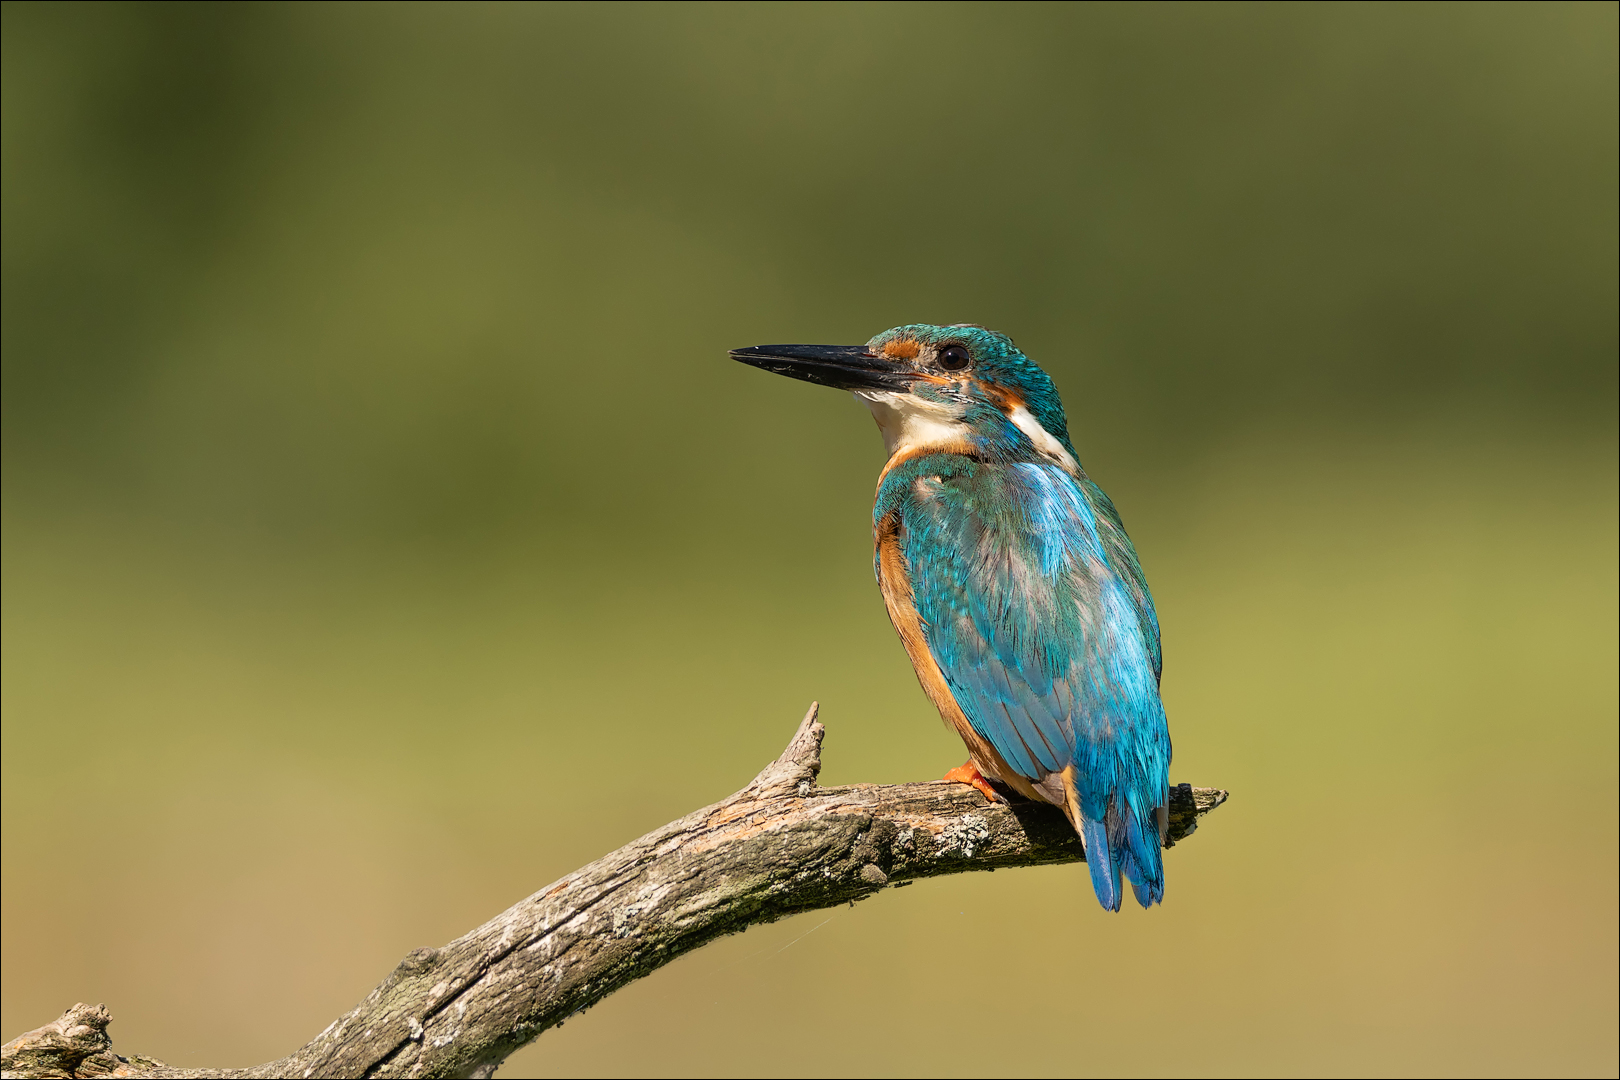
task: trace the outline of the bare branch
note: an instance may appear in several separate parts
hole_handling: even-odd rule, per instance
[[[720,936],[804,911],[851,903],[917,879],[970,871],[1082,861],[1083,845],[1058,809],[1035,803],[992,804],[970,786],[944,781],[895,785],[817,786],[823,730],[813,703],[784,753],[734,796],[677,820],[566,876],[441,949],[415,949],[365,1000],[287,1058],[246,1070],[181,1070],[147,1058],[121,1058],[111,1052],[105,1006],[77,1005],[57,1021],[6,1043],[2,1065],[6,1077],[144,1076],[155,1077],[489,1077],[509,1054],[625,985]],[[1168,846],[1193,833],[1199,817],[1226,800],[1227,792],[1181,785],[1172,790]]]

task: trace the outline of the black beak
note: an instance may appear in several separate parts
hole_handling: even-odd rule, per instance
[[[892,362],[868,352],[864,346],[786,345],[758,346],[730,351],[731,358],[775,373],[817,384],[844,390],[909,391],[916,375]]]

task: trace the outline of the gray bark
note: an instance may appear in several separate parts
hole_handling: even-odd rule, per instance
[[[994,804],[970,786],[952,782],[818,787],[823,730],[813,704],[784,753],[736,795],[670,823],[555,882],[443,948],[414,949],[365,999],[299,1050],[279,1060],[245,1070],[176,1069],[150,1058],[114,1055],[106,1030],[110,1017],[105,1006],[76,1005],[58,1020],[6,1043],[0,1067],[5,1077],[489,1077],[508,1055],[627,984],[715,938],[793,914],[853,902],[921,878],[973,871],[1082,861],[1083,845],[1058,809],[1029,802]],[[1225,801],[1227,792],[1182,784],[1172,790],[1167,847],[1193,833],[1200,817]]]

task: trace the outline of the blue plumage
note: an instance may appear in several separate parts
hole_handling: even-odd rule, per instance
[[[1171,747],[1159,690],[1161,659],[1158,623],[1136,553],[1111,502],[1079,466],[1052,380],[1001,335],[977,327],[912,325],[888,331],[859,349],[768,345],[732,355],[787,374],[853,390],[872,409],[891,451],[874,504],[877,575],[892,617],[926,691],[967,744],[977,773],[1064,808],[1085,843],[1094,890],[1105,909],[1118,910],[1123,876],[1143,907],[1160,901],[1165,890],[1161,856]]]

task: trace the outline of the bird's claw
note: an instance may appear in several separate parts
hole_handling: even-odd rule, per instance
[[[990,783],[981,773],[973,762],[969,761],[960,766],[951,769],[943,775],[944,780],[966,784],[975,788],[993,803],[1006,804],[1008,800],[995,790]]]

